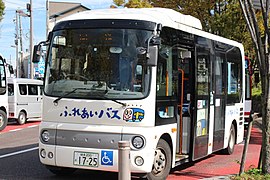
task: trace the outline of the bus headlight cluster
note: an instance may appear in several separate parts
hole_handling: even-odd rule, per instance
[[[139,136],[135,136],[134,138],[133,136],[132,143],[133,147],[137,148],[135,149],[140,149],[144,147],[145,143],[145,141],[143,137]]]
[[[50,135],[49,131],[45,130],[44,130],[41,135],[41,137],[44,142],[48,142],[50,139]]]
[[[47,153],[45,149],[41,149],[40,151],[40,155],[43,159],[46,158]],[[48,153],[48,158],[51,159],[54,157],[54,154],[51,152]]]

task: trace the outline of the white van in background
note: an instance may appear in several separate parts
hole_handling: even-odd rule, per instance
[[[8,118],[11,119],[16,119],[19,125],[20,124],[25,124],[25,123],[28,118],[41,118],[42,106],[43,82],[44,81],[34,79],[18,78],[7,78],[8,86],[8,96],[9,110],[9,114]]]

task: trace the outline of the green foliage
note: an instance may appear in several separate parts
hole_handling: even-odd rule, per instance
[[[256,87],[254,85],[252,88],[252,107],[253,111],[257,113],[262,114],[263,103],[262,100],[262,94],[261,83],[262,82],[258,83]]]
[[[117,6],[123,6],[125,4],[125,0],[113,0],[113,3]]]
[[[0,1],[0,20],[4,19],[3,18],[5,6],[4,2],[1,0]]]
[[[153,6],[146,0],[129,0],[125,5],[125,7],[132,8],[150,8]]]
[[[250,169],[246,172],[244,173],[251,175],[261,175],[262,174],[262,170],[260,170],[262,169],[252,168]]]
[[[260,96],[262,92],[261,87],[261,83],[262,82],[258,83],[259,84],[255,87],[256,86],[252,87],[252,96]]]
[[[170,8],[180,12],[186,14],[193,16],[199,19],[201,22],[204,30],[208,32],[228,38],[239,42],[243,44],[245,48],[246,53],[252,60],[255,56],[255,52],[252,41],[245,22],[238,0],[200,0],[198,3],[198,0],[186,0],[182,1],[178,0],[151,0],[152,5],[155,7],[159,7]]]
[[[239,176],[234,176],[230,178],[233,180],[268,180],[270,179],[270,175],[268,174],[265,175],[263,174],[261,169],[253,168],[250,169],[244,173]]]
[[[126,3],[125,0],[113,0],[114,4],[119,7],[135,8],[150,8],[153,6],[146,0],[128,0]]]

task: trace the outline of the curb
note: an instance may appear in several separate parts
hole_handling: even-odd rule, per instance
[[[235,176],[233,175],[228,175],[226,176],[218,176],[209,178],[205,178],[202,180],[230,180],[232,176]]]

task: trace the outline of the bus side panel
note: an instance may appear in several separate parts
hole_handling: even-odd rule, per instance
[[[241,120],[240,111],[241,107],[243,110],[243,105],[241,104],[237,104],[230,106],[226,106],[226,112],[225,121],[231,123],[225,123],[225,134],[224,147],[225,149],[228,145],[228,142],[230,134],[230,128],[234,119],[237,123],[236,132],[237,133],[236,136],[237,137],[236,142],[237,144],[242,142],[244,137],[244,122],[243,117],[241,121],[240,118]]]

